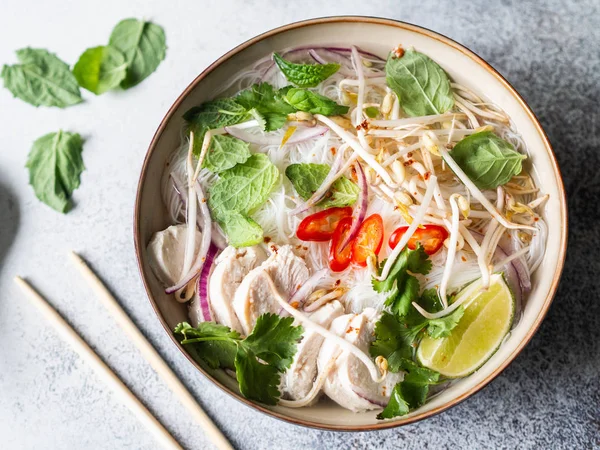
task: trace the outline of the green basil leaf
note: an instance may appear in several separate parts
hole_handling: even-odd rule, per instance
[[[114,47],[124,54],[127,64],[127,71],[126,78],[121,82],[121,86],[125,89],[135,86],[154,72],[160,63],[165,58],[166,52],[166,40],[163,28],[153,23],[130,18],[123,20],[117,24],[113,30],[109,40],[110,46]]]
[[[288,81],[301,88],[315,87],[323,81],[328,78],[339,70],[340,66],[339,64],[317,64],[313,65],[305,64],[297,64],[286,60],[276,53],[274,53],[273,58],[275,62]]]
[[[412,49],[406,51],[403,56],[399,58],[392,52],[389,56],[385,67],[387,84],[397,94],[401,106],[405,113],[410,117],[440,114],[449,110],[455,105],[449,78],[443,69],[435,62],[427,56]]]
[[[219,224],[224,233],[227,237],[228,244],[236,248],[257,245],[263,241],[263,230],[261,226],[252,219],[244,215],[237,212],[225,211],[220,214]]]
[[[210,145],[203,163],[203,167],[213,172],[218,173],[231,168],[237,164],[245,162],[251,155],[249,149],[249,144],[234,137],[223,135],[217,135],[212,137]]]
[[[279,173],[275,165],[263,154],[254,154],[247,161],[221,173],[221,179],[210,187],[209,205],[213,217],[218,220],[227,212],[236,212],[247,215],[251,213],[265,202],[279,178]]]
[[[514,150],[513,146],[490,131],[484,131],[466,137],[456,144],[450,155],[479,189],[492,189],[505,184],[514,176],[519,174],[522,170],[522,162],[526,156]]]
[[[124,55],[118,50],[110,46],[100,46],[87,49],[80,57],[73,69],[73,73],[80,86],[98,95],[117,87],[126,76],[127,65]]]
[[[29,181],[38,199],[59,212],[64,213],[68,211],[71,205],[70,200],[73,191],[79,187],[81,173],[85,169],[81,155],[83,150],[83,141],[79,134],[66,132],[61,130],[55,133],[46,134],[35,141],[29,154],[26,166],[29,171]]]
[[[305,89],[291,88],[286,90],[285,96],[284,98],[286,102],[297,110],[302,111],[309,112],[313,114],[321,114],[326,116],[346,114],[349,109],[348,107],[339,105],[334,101],[326,97],[311,91]]]
[[[20,63],[10,66],[4,65],[0,75],[4,81],[4,86],[15,96],[34,106],[52,106],[63,108],[83,102],[77,81],[71,72],[68,65],[56,56],[43,49],[26,48],[18,50],[16,54]]]
[[[305,163],[292,164],[286,168],[286,175],[294,187],[299,196],[305,200],[309,199],[322,184],[330,170],[330,166],[325,164]],[[326,208],[350,206],[354,204],[358,197],[359,187],[353,182],[345,177],[340,177],[331,187],[325,198],[320,201],[318,205]]]

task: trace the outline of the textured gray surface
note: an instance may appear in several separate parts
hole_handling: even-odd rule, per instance
[[[188,448],[209,447],[199,427],[188,419],[176,401],[76,275],[65,254],[72,247],[91,259],[139,326],[238,448],[600,448],[600,265],[598,256],[600,245],[600,142],[597,125],[600,100],[600,12],[597,0],[533,2],[472,0],[468,2],[377,1],[296,2],[264,1],[130,1],[76,2],[68,1],[4,0],[0,7],[0,62],[14,61],[13,50],[29,45],[47,47],[72,63],[84,48],[104,43],[114,23],[128,16],[149,17],[166,27],[169,50],[160,70],[135,89],[94,98],[86,94],[86,103],[66,110],[36,109],[12,98],[6,90],[0,90],[1,155],[0,159],[0,447],[10,449],[55,448],[127,449],[156,448],[155,442],[82,361],[75,356],[17,290],[10,279],[18,273],[29,277],[47,296],[178,439]],[[482,392],[447,412],[419,424],[382,432],[349,434],[304,429],[268,418],[234,401],[198,375],[164,334],[144,295],[135,262],[132,239],[132,211],[137,178],[147,145],[164,112],[193,77],[224,52],[258,33],[294,20],[337,14],[362,14],[400,19],[434,29],[470,47],[497,68],[523,94],[541,120],[555,148],[565,178],[570,208],[570,241],[566,267],[556,300],[538,334],[509,368]],[[36,202],[23,167],[32,140],[59,127],[80,132],[87,140],[84,157],[87,168],[75,197],[77,207],[65,217]]]

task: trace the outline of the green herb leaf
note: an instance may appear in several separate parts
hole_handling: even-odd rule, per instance
[[[221,173],[221,179],[209,188],[210,195],[209,204],[213,217],[219,220],[225,212],[236,212],[244,214],[250,214],[264,203],[277,182],[279,175],[278,170],[265,154],[254,154],[247,161]]]
[[[379,108],[372,106],[370,107],[365,108],[365,112],[369,118],[374,118],[378,117],[380,112],[379,109]]]
[[[460,306],[454,311],[449,315],[436,319],[427,319],[426,323],[427,327],[427,332],[431,337],[436,338],[440,338],[450,336],[451,332],[456,326],[459,322],[464,313],[464,306]]]
[[[175,332],[192,357],[207,364],[213,368],[235,368],[241,393],[246,397],[270,405],[276,404],[280,396],[279,387],[281,374],[290,366],[297,349],[297,343],[303,332],[302,326],[294,327],[292,318],[282,318],[273,314],[266,313],[259,317],[251,334],[243,340],[238,333],[224,326],[209,322],[200,323],[196,329],[184,322],[176,326]]]
[[[309,199],[322,184],[330,170],[329,166],[325,164],[305,163],[301,163],[289,165],[286,169],[286,175],[294,187],[299,196],[305,200]],[[341,207],[353,205],[356,201],[358,197],[359,187],[353,182],[344,176],[335,181],[326,195],[317,205],[327,208],[334,207]]]
[[[126,76],[127,65],[124,55],[118,50],[110,46],[101,46],[87,49],[80,57],[73,69],[73,73],[80,86],[98,95],[117,87]]]
[[[236,248],[257,245],[263,241],[263,230],[261,226],[252,219],[244,215],[237,212],[226,211],[220,214],[219,224],[224,233],[227,237],[228,244]]]
[[[407,273],[408,271],[425,275],[431,270],[431,262],[420,244],[414,251],[407,248],[403,249],[393,265],[388,277],[384,280],[378,280],[374,277],[372,282],[374,290],[378,292],[389,292],[388,296],[386,300],[386,305],[390,307],[393,312],[404,317],[409,313],[412,302],[418,300],[419,285],[418,281],[414,276]],[[386,262],[384,260],[380,265],[379,271],[381,271]]]
[[[80,184],[80,175],[85,168],[82,160],[83,140],[79,134],[61,131],[46,134],[35,141],[29,154],[26,166],[29,170],[29,180],[38,199],[59,212],[64,213],[70,209],[71,204],[70,199],[73,192]]]
[[[405,52],[403,56],[399,58],[392,52],[389,56],[385,67],[387,84],[397,94],[401,106],[406,114],[410,117],[440,114],[449,110],[455,105],[449,78],[443,69],[435,62],[427,56],[411,49]]]
[[[222,135],[217,135],[212,137],[209,148],[203,163],[203,167],[213,172],[218,173],[231,168],[237,164],[245,162],[251,155],[249,149],[249,144],[234,137]]]
[[[346,114],[349,109],[348,107],[339,105],[334,101],[329,98],[305,89],[291,88],[286,90],[284,100],[296,110],[308,112],[314,114],[321,114],[326,116]]]
[[[245,340],[245,344],[249,346],[259,358],[271,365],[275,366],[279,371],[283,372],[290,367],[296,352],[296,345],[302,336],[303,330],[301,326],[296,327],[292,326],[294,321],[293,317],[281,317],[275,314],[264,313],[257,321],[252,332]]]
[[[243,346],[239,346],[235,361],[236,376],[238,381],[240,392],[246,397],[268,405],[274,405],[278,402],[280,395],[278,388],[281,377],[277,367],[263,363],[257,360],[257,356],[250,348]]]
[[[317,64],[313,65],[303,64],[296,64],[286,60],[276,53],[274,53],[273,58],[275,62],[288,81],[299,87],[305,88],[310,87],[315,87],[323,81],[328,78],[339,70],[340,66],[339,64]]]
[[[385,311],[375,326],[375,339],[371,345],[370,349],[370,353],[373,357],[382,356],[388,360],[388,367],[391,372],[399,372],[402,368],[405,361],[411,361],[413,354],[413,345],[417,335],[421,328],[416,331],[408,327],[396,316]]]
[[[54,106],[62,108],[81,103],[82,99],[77,81],[71,72],[68,65],[56,56],[43,49],[24,48],[15,52],[21,63],[10,66],[4,65],[0,75],[4,81],[4,85],[15,96],[34,106]]]
[[[522,170],[522,162],[526,156],[514,150],[513,146],[490,131],[484,131],[466,137],[456,144],[450,155],[479,189],[492,189],[505,184],[514,176],[519,174]]]
[[[180,342],[185,345],[190,353],[195,359],[205,361],[211,368],[216,369],[220,367],[225,368],[234,369],[234,362],[237,351],[237,341],[241,341],[241,337],[238,332],[227,327],[213,322],[201,322],[196,329],[185,322],[177,325],[175,329],[175,335],[181,334],[183,337]]]
[[[265,83],[256,84],[243,91],[234,100],[249,111],[253,110],[257,112],[252,116],[264,122],[264,131],[273,131],[279,129],[285,124],[288,114],[295,112],[295,109],[286,103],[278,92],[270,84],[265,82]]]
[[[122,52],[127,63],[127,71],[126,78],[121,82],[121,86],[125,89],[135,86],[154,72],[160,63],[165,58],[166,52],[166,40],[163,28],[153,23],[130,18],[123,20],[117,24],[113,30],[109,40],[109,44]]]

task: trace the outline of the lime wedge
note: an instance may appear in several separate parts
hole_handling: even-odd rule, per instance
[[[457,295],[455,301],[461,301],[465,311],[459,322],[448,337],[435,339],[427,335],[421,341],[417,351],[417,357],[421,364],[447,377],[454,378],[463,377],[470,374],[482,366],[495,352],[510,329],[514,314],[514,299],[512,293],[501,274],[492,274],[489,287],[488,291],[481,291],[482,281],[478,280],[470,284]]]

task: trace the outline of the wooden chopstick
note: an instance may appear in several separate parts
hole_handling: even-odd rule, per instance
[[[229,450],[234,449],[219,429],[202,409],[187,389],[144,336],[121,307],[106,287],[81,257],[72,251],[70,254],[76,265],[106,308],[140,351],[145,358],[187,409],[195,420],[200,424],[209,438],[218,449]]]
[[[15,281],[28,296],[32,302],[49,321],[61,337],[69,344],[79,356],[90,364],[97,374],[113,391],[117,393],[119,398],[147,428],[164,447],[170,449],[183,449],[178,443],[161,424],[147,409],[139,400],[77,333],[47,301],[23,279],[15,276]]]

